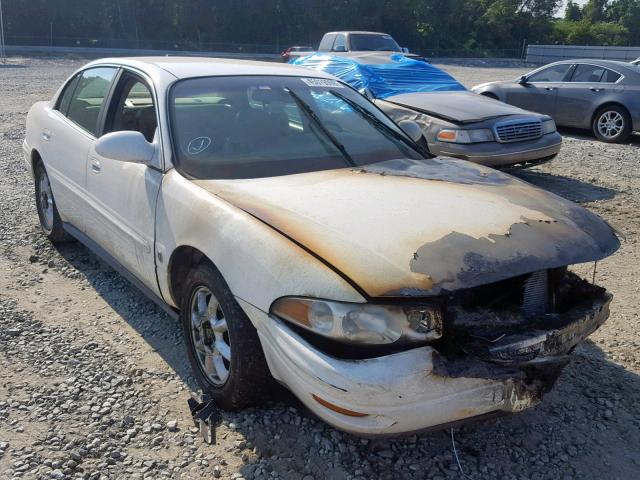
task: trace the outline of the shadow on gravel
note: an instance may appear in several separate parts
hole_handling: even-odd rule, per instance
[[[511,173],[515,176],[527,182],[575,202],[582,203],[600,200],[613,199],[618,192],[614,189],[603,187],[569,177],[557,175],[531,170],[519,170]]]
[[[83,274],[97,294],[105,300],[113,310],[125,320],[163,359],[175,372],[187,386],[193,390],[197,389],[197,384],[192,376],[183,339],[180,322],[174,320],[152,301],[92,252],[79,242],[73,242],[54,246],[60,254],[71,266]]]

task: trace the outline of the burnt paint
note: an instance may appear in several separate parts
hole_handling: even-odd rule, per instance
[[[422,160],[395,159],[363,167],[317,172],[260,180],[254,191],[252,181],[212,181],[203,186],[213,193],[255,216],[316,253],[351,279],[371,296],[430,296],[489,283],[539,270],[602,259],[617,250],[619,242],[612,229],[599,217],[576,204],[503,173],[474,163],[448,158],[435,158]],[[395,264],[388,267],[405,268],[406,275],[395,284],[385,277],[384,264],[372,270],[369,276],[350,271],[348,248],[358,248],[346,231],[342,251],[327,248],[320,224],[314,223],[315,233],[306,230],[306,219],[295,213],[296,197],[292,196],[290,209],[286,198],[279,203],[261,202],[261,189],[269,193],[272,181],[276,189],[291,184],[300,195],[328,182],[350,181],[350,177],[363,175],[388,176],[389,202],[393,203],[393,188],[402,188],[402,177],[414,187],[429,189],[433,182],[443,182],[450,186],[450,196],[472,192],[481,201],[501,201],[507,210],[509,204],[529,210],[536,218],[515,218],[506,231],[481,232],[481,222],[470,227],[479,233],[475,236],[463,233],[468,225],[451,225],[451,232],[409,250],[402,242],[392,248],[406,251],[406,267]],[[346,219],[348,205],[336,205],[336,215]],[[400,239],[417,229],[411,225],[407,225],[406,232],[398,233]],[[313,203],[301,197],[300,202],[308,208],[313,208]],[[428,231],[428,225],[418,225],[418,231]]]

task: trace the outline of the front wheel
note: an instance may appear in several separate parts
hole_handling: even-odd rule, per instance
[[[631,120],[627,110],[619,106],[614,105],[601,108],[594,117],[592,128],[594,134],[599,140],[610,143],[620,143],[626,141],[632,132]]]
[[[224,409],[237,409],[252,405],[265,398],[269,392],[273,381],[267,366],[257,332],[248,318],[231,293],[220,273],[210,263],[202,263],[188,274],[185,284],[182,298],[181,319],[190,362],[197,381],[204,392],[210,394],[215,403]]]
[[[53,195],[49,178],[43,164],[39,160],[34,167],[35,193],[37,211],[42,231],[54,243],[69,241],[73,239],[64,231],[63,224],[58,212]]]

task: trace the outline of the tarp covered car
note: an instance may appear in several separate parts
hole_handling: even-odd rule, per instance
[[[556,156],[560,149],[562,140],[551,117],[530,112],[470,92],[449,74],[426,62],[408,58],[402,55],[383,55],[375,53],[360,53],[341,56],[318,54],[298,59],[292,63],[332,74],[366,95],[398,123],[407,120],[415,121],[422,129],[425,143],[432,154],[455,157],[494,167],[518,167],[529,166],[547,161]]]

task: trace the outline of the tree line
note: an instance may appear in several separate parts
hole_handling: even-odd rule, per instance
[[[213,44],[264,44],[273,50],[296,44],[316,47],[322,34],[327,30],[356,29],[382,31],[392,34],[401,44],[414,50],[473,51],[521,48],[523,42],[532,43],[640,45],[640,0],[589,0],[583,7],[570,0],[561,16],[562,0],[55,0],[3,0],[6,35],[10,41],[60,44],[76,39],[104,46],[104,39],[118,40],[118,46],[151,48],[161,42],[185,49],[207,49]]]

